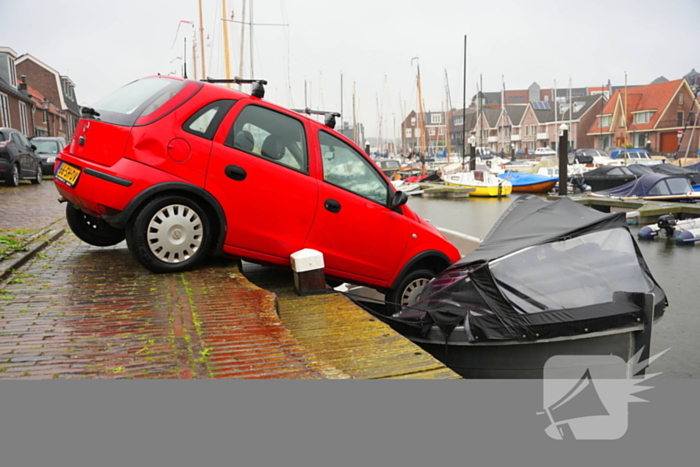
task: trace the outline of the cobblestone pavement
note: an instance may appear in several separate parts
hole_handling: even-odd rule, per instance
[[[250,284],[241,274],[236,261],[213,260],[197,270],[181,274],[151,274],[133,260],[124,243],[108,248],[92,247],[80,241],[67,228],[52,179],[38,186],[21,184],[18,188],[0,187],[0,196],[4,209],[0,222],[0,229],[21,229],[66,228],[68,232],[0,283],[0,379],[101,378],[348,378],[346,374],[319,360],[301,346],[279,321],[275,307],[275,295]]]
[[[42,229],[54,223],[63,217],[65,213],[65,205],[58,202],[59,194],[56,189],[52,178],[45,178],[43,183],[39,185],[33,185],[23,180],[18,187],[10,187],[0,181],[0,229]]]

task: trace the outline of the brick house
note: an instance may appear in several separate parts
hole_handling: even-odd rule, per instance
[[[616,90],[610,100],[591,125],[587,134],[593,138],[595,147],[602,148],[630,145],[641,148],[648,146],[653,153],[669,154],[684,153],[687,148],[691,154],[697,154],[700,131],[696,118],[700,105],[686,79],[679,79],[672,81],[656,83],[648,85]]]
[[[66,76],[60,75],[60,73],[46,64],[29,54],[24,54],[16,59],[16,63],[17,73],[27,76],[27,82],[44,97],[49,102],[53,104],[65,114],[66,120],[66,128],[60,131],[65,133],[66,138],[69,139],[73,136],[74,129],[80,117],[80,109],[75,94],[75,84]]]
[[[33,103],[28,95],[20,90],[15,64],[17,55],[10,47],[0,47],[0,126],[13,128],[21,132],[28,137],[34,137],[34,120]]]

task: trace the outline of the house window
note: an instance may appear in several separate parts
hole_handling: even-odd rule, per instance
[[[411,120],[411,126],[415,126],[416,122],[416,118],[414,117],[412,117]]]
[[[531,136],[535,136],[536,134],[536,125],[531,125],[530,130],[530,134]]]
[[[421,132],[420,128],[417,128],[413,131],[415,131],[415,137],[418,138],[421,136]]]
[[[410,138],[412,135],[412,130],[410,128],[406,128],[405,131],[405,137]]]
[[[639,113],[635,113],[634,116],[634,123],[637,124],[642,124],[649,123],[650,120],[654,113],[655,112],[643,112]]]
[[[10,117],[9,110],[9,104],[8,99],[6,94],[0,93],[0,112],[1,122],[3,126],[7,127],[11,127]]]
[[[683,126],[684,118],[684,111],[683,113],[682,111],[677,113],[677,126],[679,127]]]
[[[454,124],[455,126],[459,126],[463,125],[463,117],[458,117],[454,119]]]
[[[429,135],[431,136],[435,136],[435,129],[436,128],[432,127],[430,128],[429,129]]]
[[[19,105],[20,117],[21,127],[21,131],[23,134],[27,135],[29,134],[27,122],[27,118],[26,105],[24,102],[20,102]]]
[[[679,96],[678,105],[683,105],[684,99],[684,94],[682,92],[678,94],[680,95]]]
[[[608,115],[604,116],[601,116],[600,119],[600,126],[601,128],[608,127],[612,124],[611,123],[612,116]]]
[[[445,128],[443,127],[439,127],[438,131],[438,135],[441,136],[443,136],[445,133]]]
[[[440,124],[442,120],[441,118],[441,114],[431,114],[431,124]]]

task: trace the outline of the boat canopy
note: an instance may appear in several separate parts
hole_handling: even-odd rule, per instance
[[[677,195],[685,195],[693,191],[688,178],[684,175],[670,175],[659,173],[649,173],[641,176],[637,179],[620,186],[597,192],[601,195],[606,195],[614,197],[647,197]]]
[[[634,325],[644,321],[643,298],[645,293],[655,293],[655,317],[661,316],[667,303],[665,294],[654,279],[627,225],[625,213],[603,213],[565,198],[552,202],[530,195],[518,197],[500,218],[478,248],[440,274],[426,286],[419,301],[413,306],[385,320],[403,334],[425,335],[435,324],[441,329],[447,340],[456,327],[462,326],[469,342],[497,340],[534,341],[546,338],[578,335]]]

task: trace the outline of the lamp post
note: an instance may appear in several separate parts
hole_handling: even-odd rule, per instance
[[[470,148],[470,160],[469,169],[470,171],[474,171],[476,167],[476,139],[473,135],[469,138]]]
[[[510,152],[511,161],[513,161],[516,159],[515,154],[515,143],[511,143],[511,154]]]
[[[568,156],[567,152],[568,146],[568,127],[566,124],[562,124],[559,128],[560,132],[559,133],[558,154],[559,160],[559,187],[558,194],[561,196],[567,196],[567,185],[568,177],[567,173],[568,163]]]

